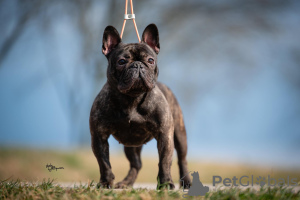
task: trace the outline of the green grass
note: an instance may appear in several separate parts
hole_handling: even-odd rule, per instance
[[[173,191],[169,190],[158,190],[136,189],[119,190],[107,189],[96,189],[96,183],[93,181],[85,185],[80,185],[69,188],[65,188],[58,185],[52,180],[49,179],[37,184],[32,182],[25,182],[18,180],[6,180],[0,181],[0,199],[139,199],[143,200],[150,199],[183,199],[182,195],[183,195],[182,191],[177,190]],[[279,188],[263,188],[257,191],[249,188],[245,190],[242,190],[238,188],[231,188],[229,189],[220,189],[216,191],[208,192],[205,197],[189,197],[185,199],[232,199],[236,200],[241,199],[252,199],[254,200],[273,199],[277,200],[282,199],[286,200],[291,199],[300,199],[300,190],[296,193],[291,191],[293,189]]]

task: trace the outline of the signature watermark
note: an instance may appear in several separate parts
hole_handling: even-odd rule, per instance
[[[57,172],[57,169],[65,169],[62,167],[58,167],[58,168],[51,164],[52,163],[49,164],[47,163],[46,167],[49,171],[50,173],[52,170],[56,170]]]

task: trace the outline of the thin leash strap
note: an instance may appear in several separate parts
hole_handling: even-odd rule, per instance
[[[121,40],[124,32],[124,31],[126,23],[127,18],[128,19],[132,19],[134,24],[135,29],[138,39],[139,43],[141,41],[140,38],[137,27],[135,20],[135,15],[133,9],[133,5],[132,0],[130,0],[131,12],[131,14],[127,14],[128,4],[128,0],[126,0],[125,5],[125,11],[124,20],[121,33],[120,38],[121,36]]]

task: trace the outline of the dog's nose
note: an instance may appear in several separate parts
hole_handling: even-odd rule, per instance
[[[135,61],[131,67],[134,68],[143,68],[143,64],[139,61]]]

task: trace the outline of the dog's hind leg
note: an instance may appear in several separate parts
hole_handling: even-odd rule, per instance
[[[124,147],[125,154],[130,163],[130,167],[129,171],[127,175],[122,181],[118,182],[115,186],[115,188],[125,188],[129,186],[132,186],[136,179],[139,171],[141,169],[142,165],[141,160],[141,156],[140,158],[142,146],[139,147]]]

